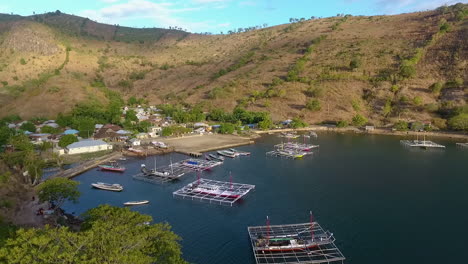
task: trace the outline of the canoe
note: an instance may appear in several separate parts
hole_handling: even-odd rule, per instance
[[[142,200],[140,201],[129,201],[124,203],[124,205],[128,206],[137,205],[147,204],[150,202],[147,200]]]

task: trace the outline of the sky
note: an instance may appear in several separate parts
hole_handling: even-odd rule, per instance
[[[22,15],[30,15],[59,10],[65,13],[82,16],[103,23],[134,27],[157,27],[166,28],[176,26],[192,32],[210,32],[216,34],[230,30],[265,24],[271,26],[288,23],[290,18],[330,17],[337,14],[366,15],[374,15],[395,14],[432,9],[446,4],[450,5],[460,2],[468,4],[468,0],[319,0],[183,0],[33,0],[0,0],[0,13],[12,13]]]

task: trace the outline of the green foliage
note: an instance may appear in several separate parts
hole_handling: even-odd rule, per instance
[[[61,113],[60,113],[57,115],[56,122],[59,126],[63,128],[64,127],[71,126],[73,124],[73,120],[72,116],[68,115],[65,115]]]
[[[181,250],[178,243],[179,237],[171,232],[169,224],[144,224],[153,220],[150,216],[134,212],[127,208],[112,207],[108,205],[102,205],[88,211],[85,216],[85,221],[81,230],[75,233],[66,227],[55,228],[47,226],[42,229],[33,228],[27,229],[19,229],[14,237],[7,240],[4,247],[0,251],[0,262],[13,264],[32,263],[74,263],[78,264],[97,263],[121,263],[144,264],[160,263],[183,264],[187,263],[181,257]]]
[[[41,128],[41,133],[56,134],[60,132],[61,131],[57,128],[56,128],[49,126],[46,125]]]
[[[360,59],[358,58],[353,58],[350,62],[349,66],[351,70],[354,70],[360,67],[362,63]]]
[[[410,128],[411,130],[416,131],[423,131],[425,127],[423,123],[419,122],[412,122]]]
[[[368,119],[363,116],[359,114],[356,114],[352,119],[352,124],[357,127],[361,127],[365,125],[366,123],[367,125]]]
[[[226,98],[230,96],[232,92],[232,91],[229,87],[225,86],[223,87],[216,87],[211,90],[208,94],[208,99],[215,99]]]
[[[396,93],[399,91],[400,87],[397,85],[392,85],[390,89],[391,92]]]
[[[213,79],[216,79],[228,73],[236,70],[244,66],[248,63],[252,61],[252,59],[255,54],[255,52],[253,51],[249,51],[248,53],[244,55],[234,64],[225,69],[222,69],[217,72],[213,77]]]
[[[404,121],[398,121],[394,126],[395,129],[399,131],[407,131],[409,127],[408,123]]]
[[[78,117],[80,118],[75,118],[74,121],[73,125],[79,132],[79,136],[83,138],[88,138],[93,135],[95,127],[96,121],[96,120],[90,117]]]
[[[450,23],[449,25],[447,21],[443,21],[439,27],[439,32],[444,33],[449,32],[451,29]]]
[[[391,100],[388,99],[385,104],[384,108],[383,109],[383,114],[385,117],[389,116],[392,111],[392,104]]]
[[[468,113],[461,113],[449,119],[448,124],[451,129],[456,130],[468,131]]]
[[[224,123],[220,125],[218,132],[222,134],[233,134],[236,129],[236,126],[234,124],[230,123]]]
[[[315,112],[316,111],[320,111],[321,109],[321,105],[319,100],[315,99],[313,99],[309,100],[306,104],[306,108],[311,111]]]
[[[164,127],[161,132],[163,137],[164,136],[180,135],[188,133],[192,131],[192,129],[183,127],[181,126],[167,126],[169,127]]]
[[[76,203],[80,195],[78,188],[79,183],[75,181],[71,180],[67,178],[58,177],[56,178],[48,179],[40,185],[37,188],[38,195],[40,202],[48,202],[54,204],[56,208],[60,208],[66,200],[68,201]]]
[[[123,88],[129,89],[133,87],[133,82],[131,80],[123,79],[122,81],[121,79],[118,83],[119,86]]]
[[[413,103],[415,106],[419,106],[422,105],[423,101],[421,97],[419,96],[417,96],[413,98]]]
[[[445,119],[439,118],[433,118],[432,120],[432,124],[437,128],[441,130],[443,130],[447,129],[447,121]]]
[[[349,124],[348,125],[348,121],[345,120],[341,120],[337,122],[337,127],[340,128],[344,128],[348,126]]]
[[[354,98],[351,102],[352,106],[355,111],[359,111],[361,110],[361,106],[358,100],[354,100]]]
[[[444,86],[441,82],[437,82],[433,84],[428,88],[432,91],[432,93],[436,95],[440,94],[440,93]]]
[[[312,97],[319,98],[323,96],[325,92],[323,88],[318,86],[312,86],[308,88],[306,92],[306,95]]]
[[[23,123],[20,127],[20,129],[24,131],[28,131],[34,133],[36,132],[36,126],[32,123],[28,121],[28,122]]]
[[[11,137],[15,134],[15,132],[14,130],[9,128],[5,125],[1,125],[0,123],[0,152],[2,147],[2,146],[6,144],[10,138]]]
[[[146,72],[147,71],[134,71],[136,72],[132,72],[129,76],[129,79],[132,80],[143,80],[145,78]]]
[[[26,65],[27,63],[24,58],[21,58],[20,61],[21,66],[22,65]]]
[[[295,128],[293,129],[299,128],[303,128],[308,126],[308,124],[298,117],[294,117],[296,118],[293,118],[291,123],[290,124],[291,128]]]
[[[75,142],[78,142],[78,138],[74,135],[70,135],[65,135],[60,138],[58,145],[63,148],[64,148],[69,145]]]
[[[412,65],[403,65],[400,67],[399,74],[402,78],[409,78],[413,77],[416,73],[416,70],[414,66]]]
[[[263,120],[258,123],[259,128],[262,130],[267,130],[271,128],[272,126],[273,128],[273,123],[271,119],[269,118],[264,120]]]

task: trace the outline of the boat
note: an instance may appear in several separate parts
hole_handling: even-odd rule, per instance
[[[123,172],[127,169],[126,168],[121,166],[116,162],[110,162],[110,164],[108,165],[98,165],[98,167],[100,170],[107,171],[119,172]]]
[[[143,200],[139,201],[129,201],[124,203],[125,206],[140,205],[147,204],[150,202],[147,200]]]
[[[128,160],[124,157],[120,157],[119,160],[124,161]]]
[[[97,189],[99,189],[111,191],[121,191],[123,190],[123,186],[119,184],[112,184],[106,183],[99,182],[95,183],[92,183],[91,186]]]
[[[211,165],[207,163],[208,164],[203,164],[203,163],[193,159],[190,159],[185,161],[181,164],[191,169],[198,170],[206,170],[210,169],[216,165]]]
[[[310,236],[304,235],[300,233],[296,234],[279,236],[274,236],[267,238],[261,236],[254,239],[255,249],[256,251],[271,252],[278,252],[299,251],[317,247],[321,245],[332,243],[334,241],[333,234],[329,232],[321,235],[321,236],[310,238]],[[310,233],[310,229],[304,232]]]
[[[318,134],[316,132],[312,131],[310,131],[309,136],[311,137],[318,138]]]
[[[166,177],[170,175],[170,173],[166,171],[157,171],[155,165],[155,169],[149,170],[147,169],[145,164],[141,164],[141,172],[145,175],[151,176],[155,176]]]
[[[218,154],[224,156],[232,158],[234,158],[240,155],[235,153],[235,152],[224,150],[220,151],[217,151]]]
[[[224,190],[219,187],[220,186],[209,184],[201,184],[195,183],[193,184],[188,186],[189,191],[193,193],[205,194],[214,196],[232,198],[237,198],[241,197],[241,194],[237,192],[229,190]]]
[[[235,150],[237,149],[230,148],[229,151],[239,154],[241,156],[247,156],[251,154],[250,152],[246,152]]]
[[[213,157],[209,156],[210,155],[205,155],[205,159],[209,161],[213,160]]]
[[[209,158],[210,157],[214,160],[223,161],[226,159],[222,156],[211,154],[209,154]]]

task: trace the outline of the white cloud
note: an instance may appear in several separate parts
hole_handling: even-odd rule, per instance
[[[119,0],[98,0],[105,3],[115,3],[121,1]]]
[[[96,10],[84,10],[79,14],[102,23],[126,25],[140,20],[153,20],[156,27],[162,27],[166,28],[170,26],[177,26],[192,32],[196,32],[213,30],[217,27],[216,22],[210,21],[201,21],[193,22],[186,19],[186,14],[190,12],[200,10],[200,7],[194,7],[179,5],[176,7],[174,3],[164,2],[155,3],[148,0],[128,0],[121,3],[111,4],[103,8]],[[214,0],[196,0],[199,1],[216,1]],[[149,27],[153,25],[145,25]]]

